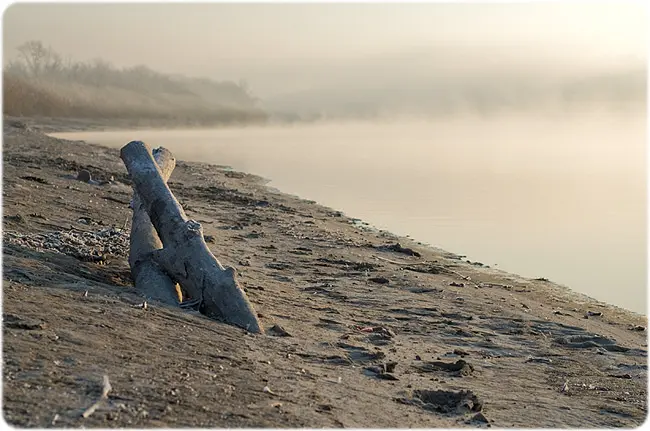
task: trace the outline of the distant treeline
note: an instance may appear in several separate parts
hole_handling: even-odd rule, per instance
[[[286,121],[305,121],[334,120],[352,118],[377,119],[399,116],[413,116],[436,117],[469,114],[487,116],[505,113],[557,113],[598,109],[623,112],[646,111],[647,77],[645,68],[631,68],[626,71],[602,72],[589,75],[548,78],[541,72],[517,75],[498,74],[479,76],[437,77],[434,72],[429,76],[417,79],[388,79],[384,82],[350,82],[283,95],[265,101],[264,108],[274,116]]]
[[[70,118],[116,119],[149,122],[167,122],[171,125],[206,125],[259,123],[267,120],[267,115],[258,105],[258,100],[251,93],[245,82],[217,81],[205,78],[193,78],[156,72],[143,65],[126,68],[118,68],[103,60],[82,61],[64,60],[62,56],[39,41],[28,41],[17,48],[19,56],[4,66],[3,90],[4,114],[15,116],[38,116]]]

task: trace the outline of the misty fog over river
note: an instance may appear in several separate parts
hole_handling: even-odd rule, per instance
[[[268,178],[272,187],[345,212],[349,216],[363,219],[375,226],[465,256],[469,259],[528,277],[545,277],[592,297],[646,314],[646,125],[644,115],[602,113],[549,116],[504,115],[490,118],[458,117],[426,121],[412,120],[195,130],[92,132],[55,134],[59,137],[96,143],[118,148],[131,140],[144,140],[153,147],[165,146],[180,160],[221,164]]]

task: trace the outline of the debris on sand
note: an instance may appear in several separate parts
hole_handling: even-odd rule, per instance
[[[281,337],[291,337],[292,335],[279,325],[276,324],[269,328],[268,333],[271,335]]]
[[[568,393],[569,389],[569,382],[567,381],[565,381],[561,389],[560,388],[560,392],[564,393]]]
[[[455,355],[456,355],[463,357],[471,355],[469,353],[469,352],[459,348],[455,349],[454,349],[452,353]]]
[[[421,263],[423,264],[418,263],[417,265],[413,264],[414,265],[405,266],[404,269],[410,271],[421,273],[430,274],[439,274],[443,272],[443,268],[435,264],[425,263]]]
[[[564,311],[559,310],[555,310],[554,309],[553,314],[557,315],[570,316],[571,316],[571,314],[563,312]]]
[[[361,332],[367,333],[371,333],[381,335],[387,338],[391,338],[395,336],[395,333],[391,329],[381,326],[372,326],[366,327],[354,326],[354,328]]]
[[[624,379],[632,379],[632,378],[631,374],[627,373],[625,374],[619,375],[615,375],[611,374],[607,376],[609,377]]]
[[[4,215],[4,218],[7,220],[22,224],[24,224],[26,223],[26,219],[20,214],[15,214],[17,215]]]
[[[39,177],[33,176],[22,176],[19,178],[26,180],[35,182],[46,185],[52,184],[50,182],[45,179]]]
[[[489,423],[489,421],[482,412],[477,412],[470,420],[474,422]]]
[[[103,375],[103,387],[102,392],[99,399],[92,405],[82,413],[82,418],[86,418],[93,414],[103,401],[108,398],[108,394],[112,389],[107,375]]]
[[[628,348],[618,345],[615,340],[596,335],[586,334],[588,335],[576,335],[560,337],[554,340],[558,343],[573,348],[600,348],[612,352],[625,352],[629,350]]]
[[[316,407],[316,412],[328,412],[332,411],[333,407],[333,406],[326,404],[321,404]]]
[[[365,371],[367,371],[366,375],[372,376],[379,379],[388,380],[400,380],[392,374],[391,374],[394,370],[396,363],[385,364],[365,367]]]
[[[470,376],[474,371],[473,365],[463,359],[458,359],[455,363],[451,363],[440,361],[425,362],[414,367],[423,372],[428,372],[443,371],[448,372],[457,377]]]
[[[387,373],[378,373],[380,374],[376,374],[375,377],[381,380],[385,380],[398,381],[399,379],[395,376],[393,374]]]
[[[137,308],[145,310],[148,308],[148,304],[145,300],[144,302],[136,304],[131,307],[136,308]]]
[[[395,401],[405,404],[416,405],[426,410],[450,414],[465,414],[469,412],[480,412],[484,406],[482,402],[471,390],[462,390],[457,392],[441,390],[414,390],[409,396],[396,398]]]
[[[398,242],[394,244],[373,247],[379,250],[396,252],[416,257],[421,257],[420,253],[410,248],[404,247]]]
[[[377,365],[365,367],[365,371],[366,370],[372,373],[376,374],[376,377],[388,380],[399,380],[390,374],[394,372],[397,364],[397,362],[387,362],[380,365]],[[387,377],[382,377],[379,375],[387,375]]]
[[[530,357],[524,362],[529,363],[536,363],[551,364],[552,362],[553,361],[549,358],[539,357]]]
[[[265,393],[275,396],[279,395],[277,394],[270,389],[269,386],[264,386],[263,391]]]
[[[120,229],[109,227],[94,232],[76,231],[56,231],[40,234],[25,234],[7,231],[4,232],[4,240],[9,243],[32,249],[39,252],[53,252],[68,255],[87,262],[103,262],[108,255],[120,257],[127,257],[129,253],[129,233]]]
[[[7,126],[8,125],[15,128],[25,130],[29,130],[29,128],[27,124],[21,121],[17,120],[11,120],[7,122]]]
[[[633,331],[637,331],[641,332],[646,330],[646,326],[636,325],[629,328],[629,330]]]
[[[34,319],[24,318],[20,316],[13,314],[3,314],[3,323],[5,328],[20,329],[27,330],[31,330],[44,329],[45,325],[42,321]]]

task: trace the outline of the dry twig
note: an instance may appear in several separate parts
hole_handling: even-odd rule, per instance
[[[108,398],[108,394],[112,389],[107,375],[103,375],[103,389],[100,398],[92,405],[82,413],[83,418],[86,418],[93,414],[102,402]]]

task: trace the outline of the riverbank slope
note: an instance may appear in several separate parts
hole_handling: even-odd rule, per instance
[[[131,188],[118,151],[84,143],[54,139],[16,119],[5,119],[3,150],[3,416],[11,424],[20,426],[183,427],[482,427],[629,427],[641,425],[647,413],[647,346],[645,317],[580,295],[545,280],[532,280],[467,263],[459,256],[367,228],[335,210],[266,188],[262,178],[211,165],[178,161],[169,185],[190,217],[201,222],[213,253],[223,264],[235,267],[268,335],[257,336],[182,310],[147,303],[134,292],[127,262]],[[113,386],[106,403],[86,419],[80,413],[99,397],[104,373]],[[82,168],[90,171],[96,181],[90,184],[73,179]]]

